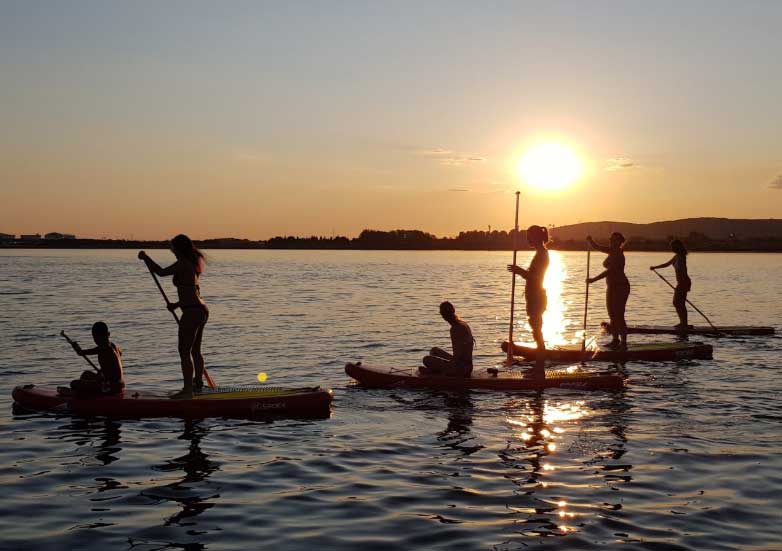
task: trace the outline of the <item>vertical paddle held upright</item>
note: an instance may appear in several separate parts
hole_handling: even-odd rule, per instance
[[[510,306],[510,314],[509,333],[507,353],[507,365],[513,365],[513,335],[514,321],[515,299],[516,275],[512,273],[511,299]],[[517,238],[519,229],[518,220],[520,191],[515,191],[515,216],[513,240],[513,266],[515,266],[517,261]]]
[[[166,304],[167,309],[171,303],[168,298],[155,273],[151,269],[149,271],[159,290]],[[216,384],[208,372],[204,365],[203,371],[203,375],[206,380],[207,385],[212,389],[216,388]],[[180,320],[177,314],[173,309],[169,309],[178,325],[180,324]]]
[[[583,322],[582,349],[581,347],[582,355],[585,353],[586,341],[586,333],[587,325],[588,309],[589,289],[589,285],[588,281],[590,276],[590,261],[591,245],[587,240],[587,266],[586,273],[585,296],[585,302]]]
[[[60,334],[69,344],[73,346],[76,343],[70,339],[67,335],[63,329]],[[90,359],[89,357],[85,356],[83,356],[84,358],[95,371],[100,373],[100,371]]]

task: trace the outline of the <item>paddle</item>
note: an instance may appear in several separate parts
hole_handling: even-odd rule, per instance
[[[150,273],[158,288],[166,304],[167,308],[171,304],[155,273],[149,268],[149,273]],[[206,380],[208,386],[213,389],[216,388],[216,384],[209,374],[205,366],[204,366],[203,370],[203,374]],[[177,314],[173,309],[169,309],[178,325],[180,324],[180,320]]]
[[[717,335],[721,333],[714,325],[705,314],[692,303],[689,299],[685,299],[687,303],[695,309],[709,324]],[[675,290],[675,286],[674,286],[663,276],[654,269],[652,271],[666,283],[670,287]]]
[[[70,339],[67,335],[63,329],[60,334],[70,345],[74,346],[76,343]],[[97,368],[93,362],[85,355],[84,358],[89,364],[96,372],[101,373],[99,368]]]
[[[513,334],[514,318],[515,300],[516,274],[512,272],[511,300],[510,307],[510,312],[509,335],[506,362],[508,366],[513,364]],[[512,265],[515,266],[517,261],[517,239],[519,227],[518,222],[519,203],[520,191],[515,191],[515,218],[513,240],[513,261]]]
[[[590,271],[590,261],[591,245],[587,240],[587,268],[586,272],[585,295],[585,301],[583,323],[582,346],[582,356],[585,352],[586,346],[586,336],[587,322],[588,310],[589,288],[589,283],[588,283]]]

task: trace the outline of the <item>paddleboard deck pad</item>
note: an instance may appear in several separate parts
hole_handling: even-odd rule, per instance
[[[546,349],[546,359],[553,361],[673,361],[685,359],[712,359],[713,349],[711,345],[698,342],[653,342],[651,343],[634,343],[629,345],[626,351],[610,349],[594,344],[590,346],[583,352],[580,344],[557,346]],[[535,346],[525,346],[514,342],[513,349],[513,355],[523,357],[531,360],[536,358],[537,350]],[[502,350],[507,353],[507,341],[502,343]]]
[[[545,379],[526,378],[523,372],[516,370],[500,370],[495,377],[487,372],[475,372],[469,377],[454,377],[439,375],[420,375],[417,368],[400,368],[364,365],[360,362],[347,364],[345,368],[346,374],[364,386],[371,388],[392,388],[403,387],[408,388],[463,391],[473,389],[480,389],[506,391],[535,390],[550,388],[562,388],[584,390],[616,390],[625,387],[625,378],[618,374],[610,373],[567,372],[566,370],[547,371]]]
[[[771,335],[775,334],[775,328],[766,326],[716,326],[712,328],[711,326],[690,326],[686,329],[679,328],[672,326],[642,325],[636,325],[634,326],[628,326],[628,333],[633,334],[664,334],[679,335],[686,334],[712,336],[752,336]],[[601,324],[605,331],[609,331],[610,327],[606,321]]]
[[[15,387],[12,394],[14,400],[19,406],[34,410],[52,410],[90,416],[95,415],[122,418],[168,417],[191,418],[224,417],[247,418],[282,415],[328,417],[333,394],[331,390],[318,387],[289,389],[257,385],[222,387],[214,389],[205,389],[189,398],[171,398],[167,393],[125,389],[121,395],[89,397],[77,396],[61,396],[55,387],[40,386],[30,384]]]

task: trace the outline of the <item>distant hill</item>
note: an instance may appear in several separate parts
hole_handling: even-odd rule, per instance
[[[582,223],[557,227],[553,228],[552,235],[558,241],[583,241],[586,235],[591,235],[596,238],[603,238],[618,230],[628,239],[666,240],[672,237],[686,238],[692,234],[699,234],[713,240],[745,239],[782,239],[782,219],[739,219],[717,218],[688,218],[686,219],[640,224],[607,221]]]

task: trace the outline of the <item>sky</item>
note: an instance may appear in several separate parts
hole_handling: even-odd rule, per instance
[[[0,0],[0,232],[17,234],[56,231],[82,236],[163,239],[184,231],[195,238],[236,237],[263,239],[277,235],[356,235],[363,229],[417,229],[451,236],[463,230],[513,227],[514,191],[521,191],[520,225],[612,220],[639,223],[691,217],[782,218],[782,1],[766,1],[418,2],[311,1],[141,2]],[[581,177],[558,192],[534,187],[518,175],[518,161],[539,143],[567,144],[584,165]]]

